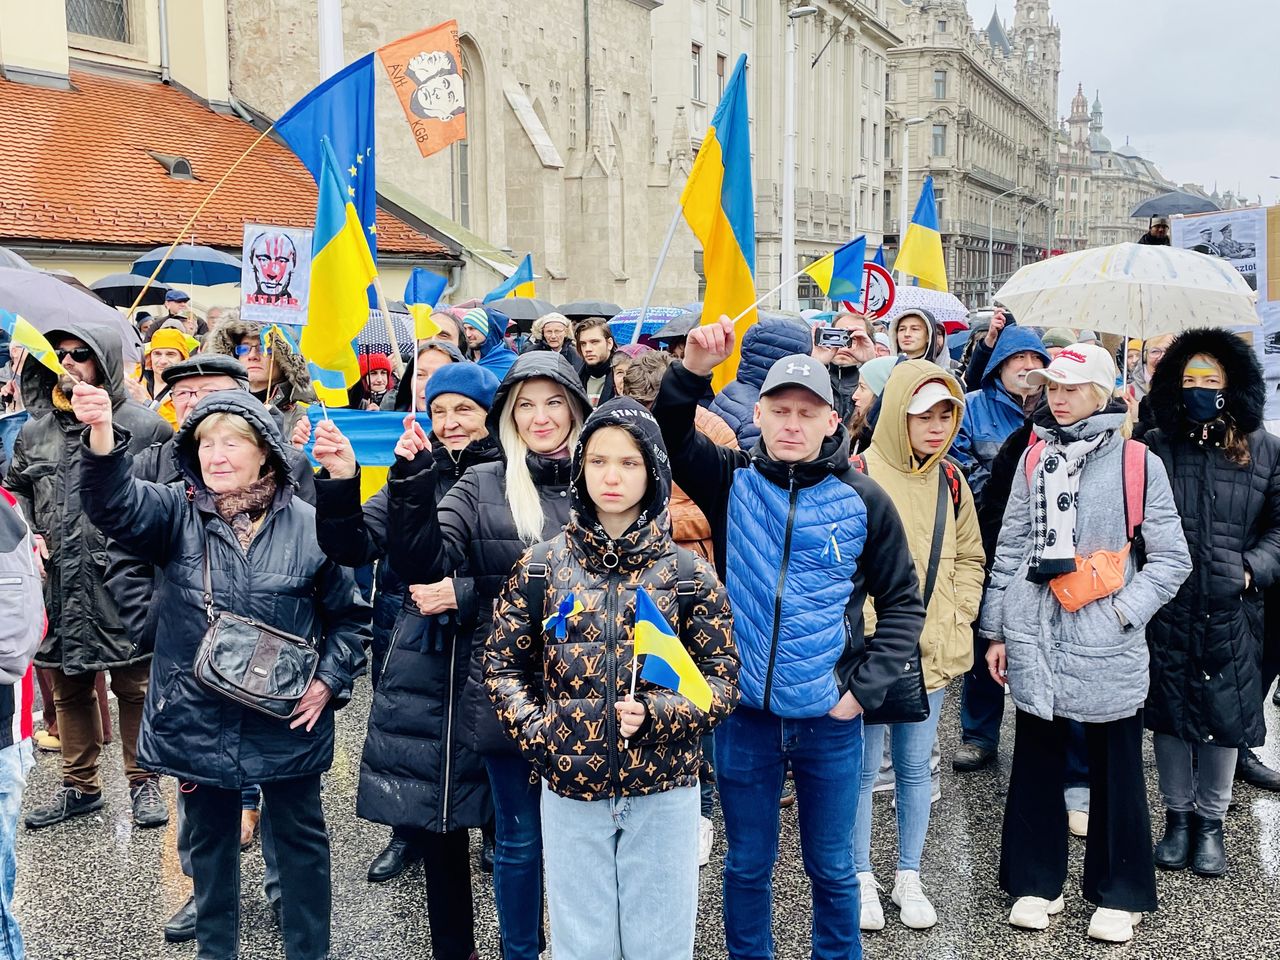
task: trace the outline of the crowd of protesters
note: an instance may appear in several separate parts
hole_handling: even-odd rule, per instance
[[[1263,706],[1280,671],[1280,442],[1263,423],[1267,386],[1252,347],[1220,329],[1105,344],[1088,330],[1035,329],[998,310],[954,357],[943,326],[927,310],[906,310],[886,325],[849,312],[814,326],[797,318],[763,318],[739,338],[727,318],[640,345],[618,345],[608,320],[547,313],[519,334],[497,304],[437,309],[438,334],[396,355],[363,353],[350,407],[394,419],[400,435],[385,485],[370,495],[355,445],[315,402],[306,361],[285,333],[228,315],[199,319],[179,291],[146,324],[143,368],[126,371],[118,334],[89,324],[48,332],[64,375],[10,347],[0,423],[5,503],[0,505],[0,708],[8,712],[0,747],[0,938],[21,958],[21,934],[11,909],[16,823],[33,746],[61,755],[60,785],[26,809],[32,832],[103,808],[102,747],[120,741],[135,824],[154,828],[177,816],[179,858],[194,891],[162,932],[212,960],[238,956],[241,851],[260,838],[267,893],[289,960],[328,957],[331,920],[330,846],[320,796],[334,753],[335,714],[364,682],[373,686],[354,812],[390,829],[367,879],[384,884],[421,862],[433,957],[477,957],[470,831],[492,881],[504,958],[692,957],[700,870],[712,857],[716,805],[724,822],[723,927],[730,958],[773,956],[773,884],[782,806],[797,804],[815,957],[857,957],[891,919],[923,931],[960,905],[932,901],[922,867],[938,785],[938,725],[946,697],[958,697],[962,742],[949,763],[961,775],[996,761],[1007,702],[1015,715],[998,869],[1012,927],[1045,930],[1063,909],[1071,836],[1083,838],[1088,937],[1124,943],[1157,904],[1156,868],[1216,877],[1231,870],[1223,830],[1235,779],[1280,792],[1280,777],[1251,752],[1266,740]],[[886,786],[895,795],[897,865],[892,877],[873,872],[872,798]],[[1151,730],[1163,819],[1148,810],[1142,752]],[[712,370],[737,353],[737,378],[716,393]],[[36,679],[43,699],[43,726],[31,721]],[[103,677],[119,705],[113,731]],[[160,778],[178,782],[173,810]]]

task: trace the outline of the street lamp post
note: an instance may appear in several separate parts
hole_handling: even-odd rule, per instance
[[[1018,266],[1019,268],[1024,264],[1023,253],[1024,227],[1025,221],[1030,212],[1039,207],[1045,205],[1049,202],[1047,198],[1040,200],[1024,209],[1019,218],[1018,243]]]
[[[851,189],[851,201],[850,238],[856,236],[856,229],[858,204],[857,181],[867,178],[866,172],[852,175],[850,183]]]
[[[787,280],[780,292],[780,307],[784,310],[796,310],[795,281],[786,279],[796,270],[795,236],[795,159],[797,132],[796,127],[796,54],[795,19],[819,13],[815,6],[801,6],[788,11],[785,25],[784,48],[784,92],[781,249],[780,279]]]
[[[909,161],[910,127],[924,122],[924,117],[903,119],[901,178],[901,186],[899,202],[898,241],[898,250],[901,251],[907,226],[907,219],[909,184]],[[899,271],[899,282],[905,282],[905,276]]]
[[[995,197],[989,203],[988,263],[987,282],[987,298],[989,303],[993,298],[994,294],[994,208],[996,203],[1004,197],[1018,192],[1020,188],[1014,187]]]

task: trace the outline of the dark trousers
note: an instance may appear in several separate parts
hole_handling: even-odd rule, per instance
[[[1269,588],[1264,595],[1264,623],[1261,671],[1262,676],[1261,691],[1264,705],[1271,692],[1271,687],[1280,674],[1280,583]]]
[[[431,940],[431,956],[437,960],[468,960],[475,950],[474,913],[471,882],[471,864],[468,832],[466,828],[444,833],[438,833],[414,828],[396,827],[393,833],[411,843],[422,854],[429,928]]]
[[[974,666],[963,676],[961,711],[962,741],[994,751],[998,748],[1005,701],[1004,687],[991,678],[985,660],[988,644],[986,640],[978,637],[975,629],[974,634]]]
[[[280,882],[282,930],[286,960],[328,960],[330,943],[331,894],[329,842],[320,801],[320,775],[262,784],[264,847],[269,844],[276,850]],[[196,929],[200,960],[235,960],[239,955],[240,872],[239,832],[241,812],[241,792],[200,785],[184,785],[184,811],[189,823],[190,853],[197,913]]]
[[[67,674],[55,669],[52,677],[64,782],[85,792],[96,793],[101,791],[100,756],[104,741],[103,712],[106,708],[105,687],[101,696],[97,693],[104,676],[100,673]],[[116,696],[120,720],[120,736],[124,758],[124,769],[130,785],[154,775],[137,765],[136,751],[150,669],[149,661],[110,669],[111,688]]]
[[[1136,716],[1101,724],[1083,724],[1089,763],[1091,806],[1083,876],[1084,899],[1100,907],[1146,913],[1157,909],[1155,874],[1142,751],[1143,728],[1140,710]],[[1013,897],[1034,896],[1052,900],[1062,894],[1067,872],[1068,848],[1067,815],[1063,792],[1071,721],[1058,717],[1049,722],[1018,709],[1015,719],[1015,743],[1003,828],[999,885]]]

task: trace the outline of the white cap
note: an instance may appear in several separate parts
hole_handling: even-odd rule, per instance
[[[942,380],[929,380],[917,388],[907,406],[907,415],[920,415],[925,413],[940,402],[949,401],[957,407],[961,406],[961,401],[948,387]]]
[[[1097,343],[1077,343],[1063,349],[1047,368],[1030,370],[1026,375],[1026,383],[1038,386],[1049,381],[1062,384],[1096,384],[1110,391],[1116,386],[1116,366],[1109,352]]]

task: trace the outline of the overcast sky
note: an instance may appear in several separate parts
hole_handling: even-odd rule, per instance
[[[1216,180],[1219,190],[1238,189],[1254,203],[1260,193],[1265,204],[1280,203],[1280,180],[1270,180],[1272,174],[1280,175],[1280,47],[1280,3],[1268,0],[1051,0],[1051,12],[1062,31],[1062,67],[1059,82],[1059,117],[1066,116],[1078,83],[1083,83],[1090,105],[1099,90],[1104,112],[1104,132],[1116,147],[1128,136],[1132,144],[1173,182],[1199,182],[1211,191]],[[994,0],[967,0],[977,28],[985,27],[991,16]],[[1016,0],[995,0],[1003,19],[1011,28]]]

